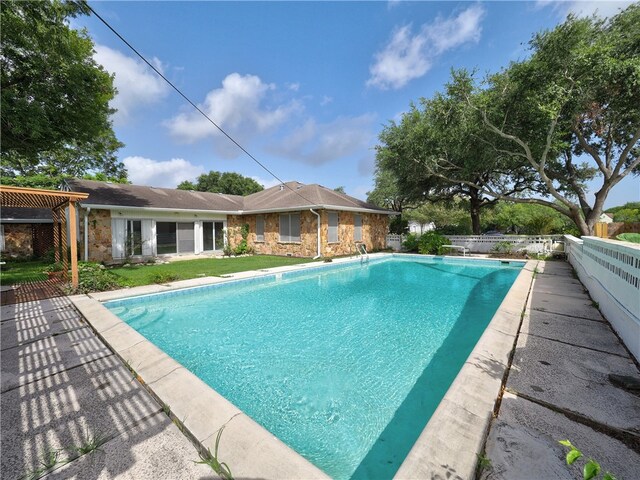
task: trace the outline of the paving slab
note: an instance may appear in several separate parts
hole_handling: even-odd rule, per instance
[[[559,295],[569,297],[573,297],[590,300],[588,293],[579,281],[569,281],[568,278],[557,275],[538,275],[534,281],[535,288],[535,292]]]
[[[640,397],[612,385],[607,378],[609,374],[625,375],[640,379],[640,373],[631,359],[566,344],[521,333],[518,341],[506,387],[509,391],[525,395],[540,402],[544,402],[565,410],[577,413],[592,420],[614,428],[635,432],[640,436]]]
[[[36,468],[49,450],[61,450],[60,460],[77,455],[73,448],[83,445],[88,434],[103,436],[112,436],[159,411],[160,407],[152,398],[132,377],[130,373],[114,355],[46,377],[4,393],[0,398],[2,421],[1,444],[2,448],[1,467],[3,479],[17,479]]]
[[[543,261],[538,264],[537,270],[539,273],[547,275],[556,275],[572,277],[573,275],[573,269],[569,263],[565,261]]]
[[[531,294],[530,299],[530,308],[536,310],[596,320],[605,321],[601,314],[594,306],[593,302],[588,297],[580,299],[581,298],[566,297],[556,294],[540,293],[534,289]]]
[[[24,344],[39,340],[48,336],[52,336],[86,326],[81,316],[74,310],[67,308],[63,308],[45,312],[39,317],[18,318],[11,322],[2,322],[0,329],[0,341],[2,350]]]
[[[626,357],[628,353],[608,324],[609,323],[532,310],[524,318],[521,328],[521,332],[571,344],[577,346],[603,351]]]
[[[4,392],[34,381],[113,354],[94,334],[89,327],[84,327],[51,337],[47,337],[37,341],[7,349],[2,351],[2,360],[1,369],[2,373],[1,386],[1,391]]]
[[[23,318],[21,319],[38,317],[43,313],[52,310],[69,307],[71,304],[70,300],[66,297],[57,297],[48,299],[8,305],[0,306],[0,318],[3,322],[18,317]]]
[[[45,477],[48,480],[77,479],[108,480],[114,479],[127,480],[154,479],[179,479],[220,480],[209,466],[194,463],[200,459],[195,447],[187,442],[184,436],[165,414],[160,412],[134,426],[108,442],[92,453],[85,455],[54,471]]]
[[[567,466],[565,460],[567,449],[558,444],[559,440],[569,439],[584,454],[584,458],[593,458],[600,463],[604,471],[609,471],[619,479],[634,479],[640,477],[640,454],[625,444],[585,425],[572,421],[564,415],[522,398],[505,392],[502,402],[498,419],[491,426],[486,445],[486,455],[491,461],[490,467],[483,470],[480,478],[484,480],[541,479],[582,479],[582,460],[571,466]]]

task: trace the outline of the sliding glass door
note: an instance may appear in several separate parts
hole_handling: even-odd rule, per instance
[[[224,247],[224,226],[223,222],[203,222],[203,250],[206,251],[222,250]]]

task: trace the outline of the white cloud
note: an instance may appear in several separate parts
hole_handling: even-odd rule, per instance
[[[141,106],[153,104],[166,96],[169,90],[168,85],[154,72],[145,64],[118,51],[102,45],[95,45],[95,52],[94,57],[97,63],[101,64],[108,72],[115,74],[114,84],[118,91],[111,105],[118,110],[114,116],[115,123],[121,123],[126,122],[135,110]],[[155,56],[151,61],[162,73],[162,63]]]
[[[572,13],[580,17],[587,17],[596,14],[602,18],[614,16],[621,10],[632,4],[636,0],[625,0],[621,1],[615,0],[600,0],[596,1],[588,0],[559,1],[549,0],[537,0],[535,5],[539,8],[550,7],[557,12],[563,18],[570,13]]]
[[[350,156],[364,148],[367,148],[374,143],[375,135],[372,131],[372,126],[375,116],[370,113],[356,117],[341,117],[331,122],[323,124],[316,122],[314,118],[309,118],[302,126],[296,129],[279,143],[268,147],[270,152],[294,160],[313,165],[319,165]]]
[[[222,87],[209,91],[200,107],[209,117],[228,133],[243,143],[249,141],[255,134],[267,132],[281,124],[301,107],[294,101],[285,104],[273,105],[269,104],[269,94],[277,89],[275,85],[265,83],[257,76],[232,73],[223,80]],[[234,157],[240,153],[239,149],[231,144],[210,122],[199,113],[192,111],[180,114],[165,122],[171,134],[179,140],[189,144],[209,137],[219,138],[215,145],[223,156]]]
[[[437,17],[432,23],[422,25],[418,33],[414,34],[411,25],[406,25],[396,29],[387,45],[379,52],[375,54],[375,62],[370,68],[370,76],[366,85],[384,89],[397,89],[402,87],[412,80],[426,74],[438,57],[450,50],[467,43],[478,43],[481,33],[481,24],[485,11],[481,5],[473,5],[454,17],[446,18]]]
[[[329,96],[325,95],[324,95],[321,100],[320,103],[321,106],[324,106],[328,104],[333,102],[333,98]]]
[[[133,184],[160,187],[174,188],[180,183],[185,180],[193,181],[200,174],[205,173],[205,169],[199,165],[194,165],[182,158],[176,158],[166,161],[160,161],[138,156],[130,156],[123,159],[124,164],[128,170],[129,178]]]

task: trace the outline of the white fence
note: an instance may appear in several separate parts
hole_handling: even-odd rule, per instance
[[[539,253],[562,252],[564,249],[564,243],[561,235],[533,236],[520,236],[512,235],[506,236],[498,235],[494,236],[490,235],[479,235],[475,236],[469,235],[448,235],[447,237],[452,245],[468,248],[471,253],[489,253],[495,251],[497,247],[501,247],[502,253],[508,249],[514,252],[525,250],[530,253]],[[387,247],[397,251],[401,250],[402,243],[407,237],[403,235],[393,235],[387,235]]]
[[[566,249],[569,261],[574,268],[579,278],[588,290],[594,301],[598,302],[600,310],[623,340],[636,359],[640,360],[640,245],[637,245],[593,237],[583,237],[579,239],[566,234]]]

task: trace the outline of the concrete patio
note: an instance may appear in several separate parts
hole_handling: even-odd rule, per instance
[[[1,306],[1,339],[2,373],[1,392],[1,477],[5,479],[38,478],[45,472],[47,464],[56,464],[46,478],[104,479],[119,478],[141,479],[146,478],[198,479],[218,478],[208,466],[194,464],[200,458],[195,448],[163,412],[160,406],[132,376],[122,363],[96,336],[65,296]],[[82,455],[79,449],[97,439],[104,443],[95,451]]]
[[[571,266],[565,262],[541,262],[534,280],[497,417],[492,423],[486,445],[486,455],[491,464],[481,474],[482,479],[582,479],[582,466],[591,457],[601,465],[603,472],[609,471],[619,479],[640,479],[640,391],[621,388],[611,381],[610,375],[629,376],[640,382],[640,375],[637,365],[591,300],[581,283],[574,278]],[[585,456],[569,468],[564,458],[568,450],[557,442],[568,438]]]

